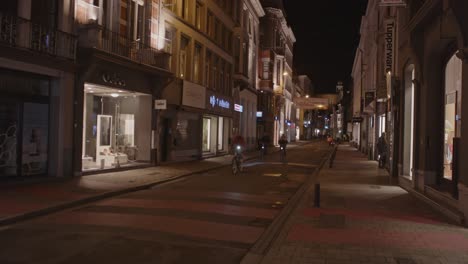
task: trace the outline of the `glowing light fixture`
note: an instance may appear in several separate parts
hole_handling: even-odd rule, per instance
[[[115,93],[111,93],[111,96],[115,98],[119,97],[119,94]]]

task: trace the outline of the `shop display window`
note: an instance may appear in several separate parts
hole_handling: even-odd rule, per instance
[[[446,65],[445,74],[445,105],[444,109],[445,113],[444,128],[444,157],[443,161],[444,171],[444,178],[452,181],[453,141],[454,137],[460,137],[461,117],[461,92],[462,70],[462,62],[454,54]]]
[[[151,95],[124,90],[115,89],[92,84],[85,84],[84,98],[83,139],[83,148],[82,167],[83,171],[98,170],[131,166],[142,165],[150,162],[151,124],[151,109],[152,104]]]

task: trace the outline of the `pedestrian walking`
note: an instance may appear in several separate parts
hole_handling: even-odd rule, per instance
[[[379,164],[379,168],[384,168],[386,163],[387,153],[387,143],[385,137],[385,133],[383,132],[379,138],[377,144],[378,160]]]

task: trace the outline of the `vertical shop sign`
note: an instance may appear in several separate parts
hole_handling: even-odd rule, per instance
[[[385,46],[385,51],[384,53],[385,57],[385,74],[392,73],[394,72],[395,52],[395,26],[396,24],[394,19],[386,19],[385,22],[384,31],[385,29],[385,42],[384,40]]]

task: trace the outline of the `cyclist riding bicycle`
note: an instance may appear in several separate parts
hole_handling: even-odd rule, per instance
[[[282,151],[283,151],[284,155],[286,155],[286,147],[288,143],[288,141],[285,134],[283,134],[280,138],[278,142],[278,144],[279,144]]]
[[[234,155],[232,163],[233,167],[233,173],[236,174],[241,171],[242,171],[242,167],[243,157],[242,152],[244,148],[245,144],[245,142],[242,136],[240,135],[236,135],[238,136],[233,137],[232,143],[233,151]]]

